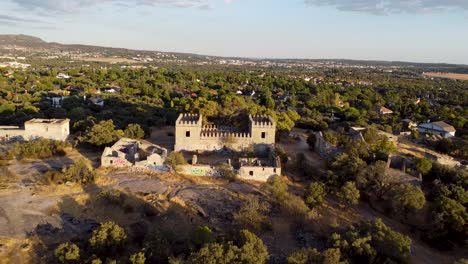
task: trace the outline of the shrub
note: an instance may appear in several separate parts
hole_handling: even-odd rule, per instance
[[[79,260],[80,256],[80,251],[77,245],[72,243],[63,243],[58,246],[55,250],[55,257],[62,263],[71,263],[76,262]]]
[[[313,184],[312,182],[308,188],[307,187],[305,201],[307,205],[311,208],[318,207],[316,206],[321,206],[324,202],[325,197],[326,193],[325,184],[318,182],[314,182]]]
[[[129,260],[131,264],[145,264],[146,258],[144,252],[139,252],[130,256]]]
[[[268,219],[266,215],[269,212],[268,203],[259,201],[258,197],[254,196],[248,196],[247,200],[243,204],[238,212],[234,214],[234,219],[243,227],[249,228],[254,231],[258,231],[262,229],[262,227],[267,223]]]
[[[198,227],[194,229],[191,235],[191,243],[197,248],[199,248],[204,245],[208,243],[210,243],[214,240],[212,232],[210,228],[206,226],[198,226]]]
[[[345,183],[337,194],[337,195],[341,200],[350,204],[355,205],[359,203],[360,193],[356,186],[355,182],[350,181]]]
[[[426,174],[431,171],[432,167],[432,161],[426,158],[422,158],[417,160],[416,165],[417,170],[422,174]]]
[[[248,263],[263,264],[267,262],[269,258],[268,251],[262,240],[252,233],[246,230],[241,230],[241,246],[236,245],[230,241],[226,243],[211,243],[207,244],[198,251],[191,254],[188,260],[188,263],[197,264],[202,264],[211,263],[215,264],[220,263]]]
[[[115,251],[122,246],[124,241],[126,240],[127,236],[124,229],[113,222],[109,221],[101,224],[96,230],[94,230],[89,241],[90,245],[95,249],[102,252],[106,252]]]
[[[187,162],[184,157],[182,153],[178,152],[171,152],[166,159],[165,164],[171,167],[176,171],[177,171],[177,166],[187,164]]]
[[[221,174],[223,178],[227,179],[230,181],[235,181],[237,177],[237,173],[234,171],[233,167],[225,163],[222,164],[216,167],[216,170]]]
[[[26,158],[36,158],[41,159],[48,158],[54,156],[61,156],[65,155],[65,149],[71,145],[66,142],[52,140],[46,139],[39,139],[26,142],[21,142],[15,143],[11,149],[8,152],[5,158],[10,158],[8,159],[16,158],[20,160]]]
[[[407,184],[402,184],[393,189],[393,194],[394,192],[393,198],[395,210],[402,212],[405,216],[408,212],[421,209],[425,204],[426,200],[423,192],[420,187],[413,186],[413,185],[406,183]]]
[[[89,167],[87,163],[84,159],[80,159],[74,164],[68,167],[63,167],[61,171],[52,170],[47,172],[45,175],[50,183],[61,184],[68,182],[80,183],[84,184],[93,182],[95,179],[95,173],[93,169]]]

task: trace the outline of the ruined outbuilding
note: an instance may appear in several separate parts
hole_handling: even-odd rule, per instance
[[[122,168],[129,167],[143,168],[160,171],[166,171],[170,169],[164,165],[164,162],[167,157],[167,149],[152,144],[146,141],[126,138],[122,138],[111,147],[106,147],[101,157],[101,166],[106,167],[118,167]]]

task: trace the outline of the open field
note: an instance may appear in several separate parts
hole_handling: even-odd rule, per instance
[[[433,72],[426,72],[422,74],[425,76],[437,78],[455,79],[458,80],[468,80],[468,74],[447,73]]]

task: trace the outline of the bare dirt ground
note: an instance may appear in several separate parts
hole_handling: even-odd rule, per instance
[[[439,78],[443,78],[461,80],[468,80],[468,74],[463,74],[449,73],[431,72],[426,72],[422,74],[429,77]]]
[[[99,156],[95,153],[76,149],[69,152],[68,156],[42,160],[29,160],[22,162],[14,162],[0,167],[13,176],[0,190],[0,263],[34,263],[33,253],[37,253],[35,248],[38,243],[53,248],[62,240],[70,239],[93,229],[99,222],[111,220],[129,229],[129,232],[138,233],[141,228],[155,223],[171,230],[176,234],[189,234],[192,227],[199,225],[209,225],[214,230],[234,230],[233,213],[238,211],[246,195],[256,195],[266,200],[270,200],[259,182],[233,182],[201,177],[188,177],[172,174],[154,174],[138,173],[122,170],[97,170],[100,177],[96,184],[83,187],[79,186],[49,186],[44,183],[43,173],[52,168],[60,168],[88,155],[95,164]],[[461,257],[448,252],[439,252],[422,243],[417,234],[412,233],[409,227],[376,211],[367,204],[341,209],[333,199],[328,199],[326,206],[320,210],[321,217],[310,224],[325,229],[335,222],[345,226],[363,219],[370,220],[378,217],[394,229],[410,236],[413,241],[411,263],[450,263]],[[261,235],[271,252],[275,252],[272,256],[272,263],[280,263],[292,251],[299,247],[289,220],[273,215],[271,219],[271,230]],[[291,138],[282,139],[280,144],[290,156],[294,156],[299,152],[304,152],[307,159],[319,169],[324,169],[325,161],[309,150],[306,140],[306,131],[294,130]],[[152,142],[168,146],[173,145],[173,137],[167,135],[172,129],[166,128],[154,132]],[[115,191],[120,204],[104,203],[101,197],[103,192]]]
[[[281,146],[286,152],[290,158],[294,159],[298,153],[304,153],[306,158],[315,168],[324,169],[325,167],[325,159],[321,158],[318,154],[310,150],[310,148],[307,142],[308,135],[307,134],[307,130],[294,128],[291,133],[289,137],[285,138],[281,138],[279,143],[277,145]]]

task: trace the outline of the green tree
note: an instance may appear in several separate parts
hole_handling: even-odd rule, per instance
[[[121,130],[116,130],[114,124],[112,120],[106,120],[93,125],[92,127],[88,129],[84,136],[79,137],[79,142],[90,144],[99,147],[108,146],[114,143],[121,138],[125,133]]]
[[[144,138],[145,134],[144,130],[143,130],[139,124],[128,124],[124,131],[124,136],[128,138],[136,139],[140,139]]]
[[[267,262],[269,258],[269,254],[267,248],[264,244],[262,240],[254,234],[246,230],[242,230],[241,233],[243,245],[240,249],[239,255],[239,259],[240,263],[255,263],[262,264]]]
[[[80,251],[77,245],[72,243],[63,243],[58,246],[55,250],[55,257],[62,263],[73,263],[78,262],[78,261],[80,257]]]
[[[357,205],[359,203],[360,193],[356,186],[355,182],[349,181],[345,183],[337,194],[337,195],[341,200],[345,202],[353,205]]]
[[[435,225],[436,223],[437,232],[441,232],[448,233],[452,232],[467,233],[467,229],[466,224],[467,224],[468,214],[466,210],[466,207],[461,204],[455,200],[444,196],[441,196],[437,201],[433,214]]]
[[[90,245],[97,250],[107,252],[116,250],[122,246],[124,242],[127,238],[127,236],[124,229],[113,222],[109,221],[110,222],[105,222],[101,224],[98,228],[93,231],[91,236],[89,240]]]
[[[306,194],[305,201],[307,205],[311,208],[318,207],[316,206],[321,206],[324,202],[324,201],[326,194],[325,184],[318,182],[312,182],[307,189]]]
[[[416,165],[417,170],[422,174],[426,174],[431,171],[432,167],[432,161],[426,158],[422,158],[417,160]]]
[[[423,192],[420,188],[407,183],[406,184],[402,184],[393,189],[394,194],[392,199],[394,203],[395,209],[402,212],[406,216],[408,212],[421,209],[425,204],[426,200]]]

